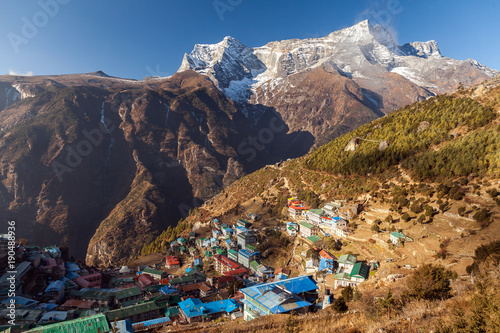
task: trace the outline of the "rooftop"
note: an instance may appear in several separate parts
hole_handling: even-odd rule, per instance
[[[99,314],[94,316],[79,318],[74,320],[66,321],[49,325],[42,326],[32,329],[28,332],[52,333],[65,332],[97,332],[99,331],[104,332],[108,332],[110,328],[107,321],[105,316],[103,314]]]
[[[220,300],[208,303],[204,303],[198,299],[190,298],[178,304],[180,308],[186,316],[186,317],[190,318],[208,314],[212,314],[216,313],[223,312],[229,313],[239,309],[239,305],[235,300],[231,299]]]
[[[130,317],[134,315],[148,312],[161,309],[160,308],[155,301],[149,301],[151,302],[146,302],[126,307],[120,309],[112,310],[106,313],[106,316],[110,322],[116,319],[122,319]]]
[[[315,236],[311,236],[307,237],[307,241],[308,240],[313,243],[321,240],[322,239],[318,236],[314,235]]]
[[[316,290],[317,288],[316,282],[312,278],[312,276],[301,276],[299,277],[253,286],[248,288],[241,289],[241,291],[245,296],[245,300],[248,296],[263,306],[273,313],[280,313],[287,312],[310,305],[312,304],[301,298],[295,294]],[[245,301],[245,305],[252,307],[253,305],[249,302]]]
[[[256,295],[261,294],[268,290],[277,286],[282,286],[290,292],[294,294],[316,290],[318,288],[316,282],[313,278],[311,274],[307,276],[301,276],[288,279],[276,282],[272,282],[263,284],[256,285],[248,288],[240,289],[243,293],[251,297]]]
[[[349,254],[345,254],[347,255],[341,255],[338,259],[338,263],[342,263],[353,264],[353,265],[355,264],[357,260],[356,256]]]
[[[60,291],[64,286],[64,281],[58,280],[51,282],[48,286],[44,291],[45,293],[56,292]]]
[[[214,256],[217,261],[223,265],[232,269],[236,269],[240,267],[240,265],[232,260],[226,257],[221,255]]]
[[[367,279],[369,274],[369,266],[365,264],[362,262],[357,262],[353,267],[350,274],[352,276],[350,277],[355,277]]]
[[[304,227],[310,229],[316,228],[315,227],[314,225],[304,221],[303,221],[298,224],[302,227]]]
[[[147,268],[142,271],[142,273],[144,273],[154,275],[163,275],[164,273],[164,272],[160,270],[150,269],[152,268]]]

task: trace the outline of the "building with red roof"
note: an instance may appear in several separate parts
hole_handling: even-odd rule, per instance
[[[224,273],[224,275],[231,276],[243,276],[247,274],[248,273],[247,269],[243,268],[240,268],[230,271]]]
[[[72,299],[70,299],[60,306],[61,311],[62,310],[83,309],[89,310],[98,307],[97,303],[94,301],[87,301]]]
[[[148,274],[142,274],[138,276],[137,280],[140,285],[145,288],[146,287],[159,284],[158,283],[158,281]]]
[[[319,252],[320,257],[324,259],[329,259],[336,260],[338,259],[327,251],[323,249]]]
[[[225,274],[227,275],[225,275],[222,276],[210,278],[209,281],[210,282],[212,286],[216,287],[218,289],[226,288],[227,287],[232,283],[236,280],[235,279],[234,276]]]
[[[220,274],[224,274],[231,271],[241,268],[239,264],[223,255],[217,255],[214,257],[215,261],[215,268]]]
[[[72,281],[82,288],[100,288],[101,286],[102,275],[99,273],[95,273],[86,275],[83,276],[75,277]]]
[[[167,256],[166,259],[166,268],[168,269],[175,268],[179,268],[180,266],[180,261],[177,256]]]
[[[305,214],[309,209],[309,207],[304,206],[301,200],[294,199],[290,201],[289,202],[288,207],[289,215],[293,218],[298,218],[296,217],[304,216]]]

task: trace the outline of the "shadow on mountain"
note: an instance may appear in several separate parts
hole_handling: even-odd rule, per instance
[[[243,138],[236,146],[240,161],[244,164],[246,173],[250,173],[270,164],[274,164],[281,161],[302,156],[308,153],[315,141],[315,137],[309,131],[297,131],[289,133],[289,127],[275,108],[259,104],[256,105],[248,104],[241,106],[248,112],[253,112],[259,115],[257,123],[253,126],[249,135]]]
[[[381,111],[384,107],[384,104],[383,97],[379,94],[370,90],[363,88],[361,88],[363,95],[363,96],[367,98],[362,102],[365,106],[369,107],[378,117],[383,117],[385,114]]]

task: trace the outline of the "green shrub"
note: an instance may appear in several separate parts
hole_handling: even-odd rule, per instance
[[[424,264],[416,270],[413,273],[407,280],[406,285],[406,295],[409,297],[422,300],[432,300],[448,298],[450,295],[451,290],[450,283],[450,279],[454,279],[457,277],[457,273],[446,269],[442,266],[435,266],[431,264]]]

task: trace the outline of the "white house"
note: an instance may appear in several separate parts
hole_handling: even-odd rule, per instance
[[[313,259],[309,259],[311,260],[306,261],[306,265],[305,268],[306,274],[311,274],[318,271],[319,265],[318,261]]]
[[[317,225],[320,225],[321,223],[321,218],[324,214],[324,211],[321,209],[309,209],[306,214],[309,221]]]
[[[393,244],[397,244],[400,239],[401,241],[402,242],[407,241],[411,241],[412,239],[399,232],[392,232],[390,235],[390,240],[391,240]]]
[[[318,233],[318,228],[315,226],[309,223],[303,221],[299,223],[300,231],[300,235],[305,238],[319,234]]]

